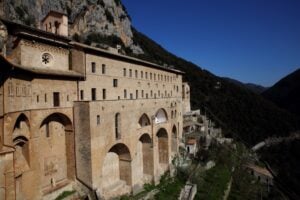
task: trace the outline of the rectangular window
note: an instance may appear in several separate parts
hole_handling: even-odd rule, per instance
[[[36,99],[38,104],[39,100],[39,95],[38,94]]]
[[[100,125],[100,115],[97,115],[97,125]]]
[[[46,136],[47,138],[50,137],[49,123],[46,123]]]
[[[138,99],[138,90],[136,90],[136,99]]]
[[[144,98],[144,90],[142,90],[141,97]]]
[[[8,85],[9,96],[14,96],[13,85],[10,81]]]
[[[126,77],[126,68],[123,68],[123,76]]]
[[[45,97],[45,102],[47,102],[47,94],[45,94],[44,99]]]
[[[132,69],[129,69],[129,77],[132,77]]]
[[[60,105],[60,101],[59,92],[54,92],[53,95],[53,103],[54,107],[59,107]]]
[[[91,91],[91,95],[92,101],[95,101],[96,99],[96,88],[92,88]]]
[[[130,93],[130,99],[133,99],[133,95],[134,94]]]
[[[150,80],[152,80],[152,73],[150,73]]]
[[[126,100],[127,96],[127,90],[124,90],[124,97]]]
[[[118,79],[113,79],[113,87],[118,87]]]
[[[135,70],[135,78],[138,78],[138,72],[139,71]]]
[[[146,97],[148,100],[148,93],[146,93]]]
[[[145,79],[148,79],[148,72],[145,72]]]
[[[106,89],[103,89],[102,92],[103,100],[107,99],[106,98]]]
[[[104,64],[102,64],[102,74],[106,74],[106,65]]]
[[[83,100],[84,100],[84,91],[82,90],[80,90],[80,99]]]
[[[141,78],[143,78],[143,71],[141,71]]]
[[[156,74],[154,72],[154,82],[156,79]]]
[[[97,63],[93,62],[91,64],[91,72],[94,73],[96,72],[96,64]]]

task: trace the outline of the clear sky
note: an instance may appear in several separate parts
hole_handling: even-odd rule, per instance
[[[133,26],[141,32],[145,34],[171,52],[204,68],[219,76],[223,76],[230,77],[245,82],[257,83],[266,86],[270,86],[286,75],[300,68],[300,0],[122,0],[132,19]]]

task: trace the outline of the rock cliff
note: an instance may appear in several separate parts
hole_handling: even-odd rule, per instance
[[[0,15],[5,18],[13,21],[31,26],[38,27],[40,26],[40,22],[50,10],[62,12],[68,15],[69,19],[69,33],[70,37],[76,37],[80,36],[80,39],[84,40],[92,35],[97,35],[102,37],[110,37],[114,36],[121,39],[122,46],[129,49],[136,54],[141,54],[143,51],[138,44],[133,43],[133,33],[132,31],[130,17],[120,0],[5,0],[0,3]]]

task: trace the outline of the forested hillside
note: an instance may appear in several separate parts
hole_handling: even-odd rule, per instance
[[[285,109],[299,116],[300,116],[300,69],[299,69],[285,77],[279,81],[272,87],[267,90],[263,93],[263,96],[273,102],[280,107]]]

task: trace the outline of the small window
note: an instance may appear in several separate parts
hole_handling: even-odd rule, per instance
[[[123,76],[126,77],[126,68],[123,68]]]
[[[130,93],[130,99],[133,99],[133,95],[134,94]]]
[[[124,93],[124,97],[126,100],[127,96],[127,90],[125,88]]]
[[[129,69],[129,77],[132,77],[132,69]]]
[[[100,115],[97,115],[97,125],[100,125]]]
[[[106,74],[106,65],[104,64],[102,64],[102,74]]]
[[[117,113],[115,116],[115,138],[117,139],[121,139],[121,130],[120,132],[121,124],[120,113]]]
[[[46,137],[49,138],[50,136],[50,135],[49,122],[48,124],[47,122],[46,127]]]
[[[150,73],[150,80],[152,80],[152,73]]]
[[[38,94],[36,99],[38,104],[39,100],[39,95]]]
[[[95,101],[96,99],[96,88],[92,88],[91,91],[91,95],[92,101]]]
[[[67,95],[67,100],[69,103],[69,95]]]
[[[47,94],[44,95],[45,102],[47,102]]]
[[[106,98],[106,89],[103,89],[102,92],[102,96],[104,101]]]
[[[148,93],[146,93],[146,97],[148,100]]]
[[[84,100],[84,91],[82,90],[80,90],[80,99],[83,100]]]
[[[145,79],[148,79],[148,72],[145,72]]]
[[[156,79],[156,74],[154,72],[154,82]]]
[[[143,78],[143,71],[141,71],[141,78]]]
[[[135,78],[138,78],[138,72],[139,71],[135,70]]]
[[[93,62],[91,64],[91,71],[92,73],[96,73],[96,64],[97,63]]]
[[[118,79],[113,79],[113,87],[118,87]]]
[[[136,99],[138,99],[138,90],[136,90]]]
[[[53,103],[54,107],[59,107],[60,105],[60,99],[59,94],[60,96],[59,92],[54,92],[53,95]]]
[[[151,89],[150,94],[150,96],[153,97],[153,91]]]
[[[142,94],[141,95],[143,99],[144,97],[144,90],[142,90]]]

